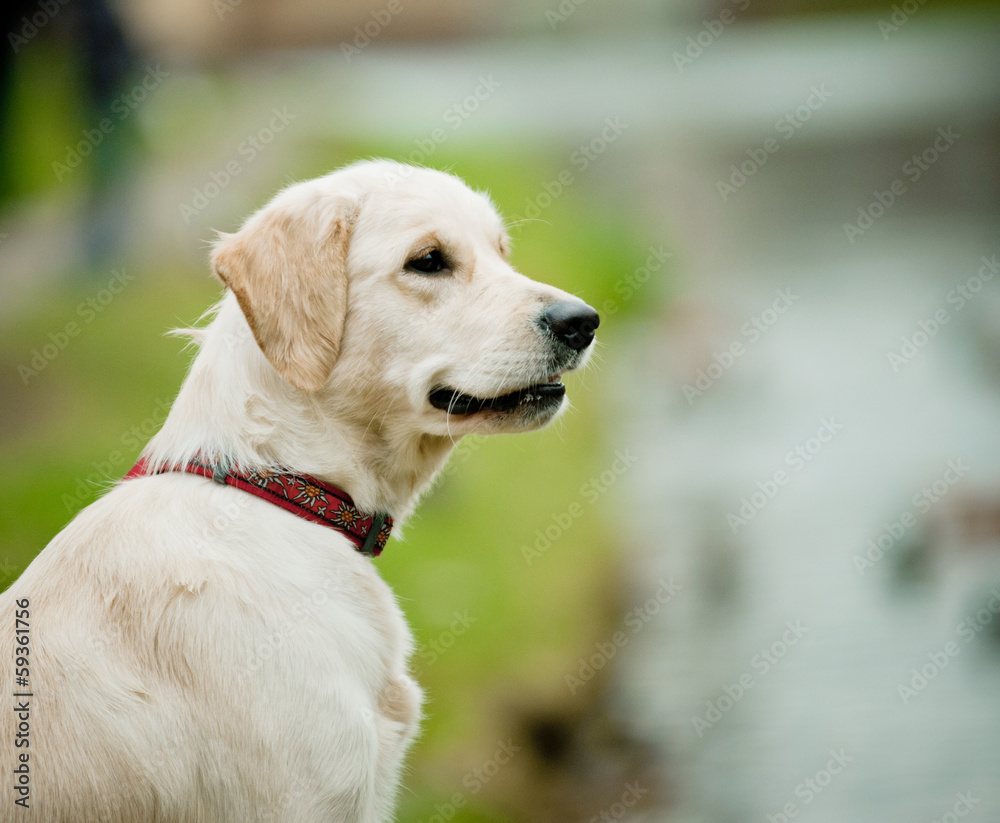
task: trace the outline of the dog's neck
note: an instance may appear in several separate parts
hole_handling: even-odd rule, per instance
[[[322,390],[312,395],[295,389],[275,372],[259,349],[233,296],[227,293],[209,327],[191,333],[200,350],[162,428],[142,453],[153,465],[182,463],[199,452],[226,457],[242,466],[280,468],[311,475],[344,489],[362,510],[388,512],[398,523],[405,519],[446,460],[454,443],[450,438],[415,434],[401,426],[395,431],[391,419],[349,420]]]

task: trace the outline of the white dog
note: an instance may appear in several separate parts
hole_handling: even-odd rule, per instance
[[[5,774],[0,820],[33,820],[42,823],[173,823],[206,821],[383,821],[391,817],[402,759],[417,726],[422,694],[406,670],[413,642],[397,604],[368,557],[384,546],[391,524],[405,519],[460,437],[470,432],[523,432],[549,423],[565,404],[561,373],[581,366],[592,347],[598,314],[572,295],[525,278],[508,265],[505,229],[488,199],[445,173],[377,160],[287,188],[213,249],[212,270],[228,288],[210,325],[194,333],[200,350],[163,427],[129,477],[73,519],[0,599],[3,617],[2,684],[13,689],[14,709],[0,712]]]

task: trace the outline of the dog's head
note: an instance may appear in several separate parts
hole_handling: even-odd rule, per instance
[[[599,318],[591,307],[561,290],[532,281],[510,267],[505,229],[489,199],[446,173],[383,161],[360,163],[324,177],[289,187],[247,221],[237,234],[222,236],[211,258],[214,273],[234,292],[262,353],[281,377],[299,390],[315,394],[361,424],[404,418],[409,428],[431,435],[456,436],[472,431],[512,431],[538,427],[552,420],[566,401],[561,375],[582,365],[591,350]]]

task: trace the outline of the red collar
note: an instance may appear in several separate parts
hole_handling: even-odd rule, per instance
[[[394,520],[384,512],[372,514],[359,511],[350,496],[343,490],[309,476],[262,469],[243,469],[199,455],[186,463],[159,467],[151,473],[158,474],[170,471],[183,471],[211,478],[217,483],[231,485],[270,502],[307,520],[327,526],[343,533],[364,555],[377,556],[381,553],[388,539]],[[123,479],[127,480],[149,474],[146,458],[141,458]]]

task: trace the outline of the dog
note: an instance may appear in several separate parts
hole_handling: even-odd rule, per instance
[[[1,819],[58,823],[168,823],[273,821],[374,823],[391,819],[404,755],[418,726],[422,693],[407,671],[414,642],[394,597],[371,561],[430,484],[457,441],[468,433],[524,432],[549,424],[567,404],[561,374],[582,367],[593,347],[599,316],[586,303],[562,290],[530,280],[510,267],[505,227],[488,197],[443,172],[381,160],[362,162],[283,190],[233,234],[220,234],[211,256],[212,271],[226,288],[209,324],[189,332],[199,351],[162,428],[147,445],[136,468],[60,532],[0,599],[9,630],[2,636],[3,685],[13,685],[14,711],[0,711],[6,779]]]

